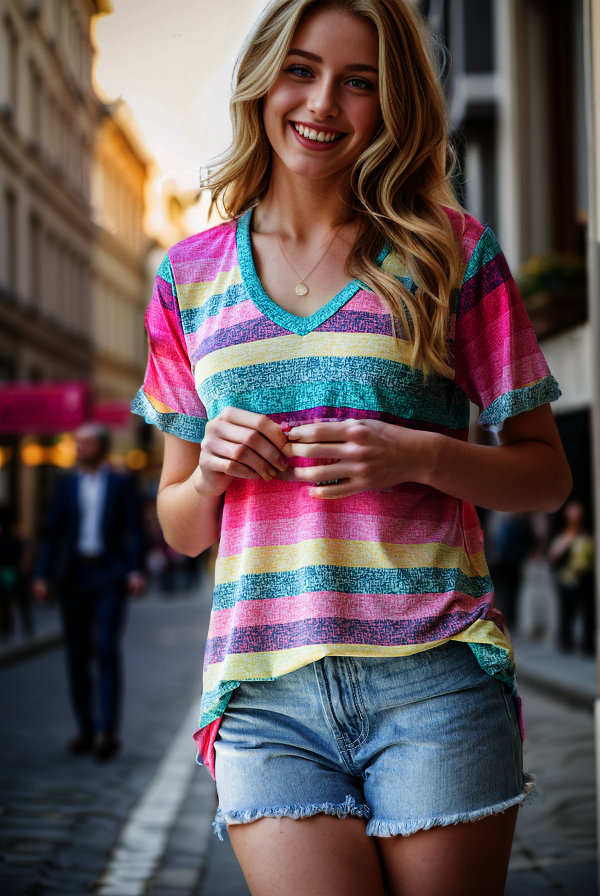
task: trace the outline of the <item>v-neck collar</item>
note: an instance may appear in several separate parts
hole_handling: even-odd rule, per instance
[[[265,291],[257,274],[252,251],[250,227],[253,209],[249,209],[238,220],[236,231],[237,251],[242,281],[253,302],[269,320],[287,330],[301,336],[307,335],[330,318],[360,290],[368,288],[358,279],[353,280],[315,313],[307,317],[301,317],[284,309],[271,299]],[[380,265],[390,251],[386,248],[381,251],[377,259],[377,264]]]

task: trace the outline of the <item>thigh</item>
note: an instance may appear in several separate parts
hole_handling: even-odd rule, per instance
[[[424,830],[407,837],[376,838],[383,864],[388,896],[476,896],[500,896],[504,893],[511,848],[518,809],[515,805],[503,813],[489,816],[476,822],[458,824]]]
[[[385,896],[380,860],[375,841],[365,835],[366,820],[358,818],[338,818],[320,814],[306,819],[276,818],[264,818],[249,824],[230,826],[228,830],[232,845],[249,887],[252,896],[353,896]]]

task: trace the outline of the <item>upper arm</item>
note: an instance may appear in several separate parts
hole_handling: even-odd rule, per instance
[[[497,434],[501,446],[507,446],[523,442],[540,443],[546,445],[554,451],[556,457],[554,475],[556,481],[564,484],[565,489],[570,492],[572,485],[572,478],[569,466],[555,421],[549,404],[545,404],[533,409],[505,419],[502,430]]]
[[[507,418],[503,423],[503,427],[497,434],[501,446],[509,445],[524,441],[535,441],[544,443],[555,450],[559,455],[565,455],[562,444],[550,405],[547,403],[538,407]]]
[[[200,444],[182,439],[175,435],[168,433],[164,433],[164,459],[159,488],[159,494],[168,485],[186,480],[192,475],[199,462],[200,450]]]

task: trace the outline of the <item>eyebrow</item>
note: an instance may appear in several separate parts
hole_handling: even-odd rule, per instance
[[[294,55],[298,56],[320,64],[323,62],[322,58],[316,54],[300,49],[290,49],[287,56]],[[347,71],[358,72],[371,72],[378,75],[378,69],[370,65],[358,63],[359,64],[349,64],[344,67]]]

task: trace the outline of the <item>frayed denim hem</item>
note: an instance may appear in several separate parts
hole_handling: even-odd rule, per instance
[[[228,812],[224,812],[219,806],[213,825],[214,833],[223,841],[222,835],[228,824],[241,824],[251,822],[264,817],[288,817],[294,819],[306,818],[321,813],[328,815],[334,815],[340,818],[351,816],[361,817],[366,819],[370,818],[371,811],[367,805],[358,805],[353,797],[348,795],[343,804],[336,805],[332,803],[315,804],[306,806],[288,806],[264,809],[250,809]]]
[[[499,814],[514,806],[527,802],[535,801],[537,797],[535,790],[536,785],[532,777],[524,772],[523,779],[523,789],[522,793],[511,799],[492,806],[470,812],[435,817],[431,819],[412,821],[387,821],[374,819],[368,822],[366,833],[370,836],[387,837],[399,835],[408,836],[422,830],[428,830],[434,827],[453,825],[468,822],[475,822],[489,816]]]

